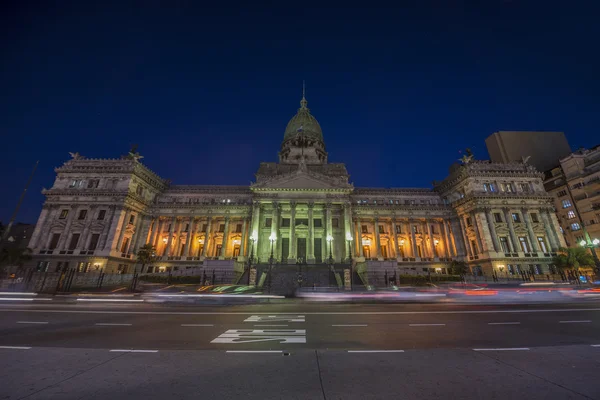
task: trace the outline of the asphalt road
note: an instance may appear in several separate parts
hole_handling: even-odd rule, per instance
[[[412,399],[453,398],[600,399],[600,303],[497,306],[332,304],[296,303],[214,307],[140,304],[0,304],[0,399],[133,399],[196,398],[209,399],[367,399],[401,398]]]

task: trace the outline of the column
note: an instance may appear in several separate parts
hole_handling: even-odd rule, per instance
[[[530,214],[528,209],[524,208],[522,210],[523,218],[525,221],[526,226],[528,233],[529,239],[531,243],[531,248],[534,253],[536,253],[539,251],[539,247],[537,241],[537,239],[533,230],[530,218]]]
[[[465,247],[466,255],[470,257],[474,257],[473,250],[470,243],[468,239],[466,228],[466,224],[463,217],[459,217],[458,222],[459,220],[460,228]]]
[[[134,233],[134,237],[135,239],[132,247],[130,246],[134,255],[137,254],[138,249],[143,245],[142,240],[143,238],[147,237],[147,229],[149,228],[148,223],[149,222],[148,217],[138,214],[138,220],[137,226]]]
[[[246,232],[247,230],[248,219],[246,216],[243,220],[242,233],[241,232],[240,246],[240,250],[239,255],[243,257],[245,257],[245,251],[247,238],[248,236]]]
[[[170,256],[173,239],[173,237],[175,230],[176,221],[175,217],[171,217],[170,220],[170,226],[169,233],[164,253],[164,256],[168,257]]]
[[[313,213],[314,203],[309,201],[308,206],[308,234],[307,253],[308,251],[307,258],[307,263],[315,263],[314,248],[314,226]]]
[[[80,240],[79,246],[80,250],[87,250],[87,244],[89,233],[94,216],[97,205],[96,207],[95,205],[90,207],[89,218],[85,223],[85,224]]]
[[[206,257],[206,256],[208,250],[210,239],[211,227],[212,219],[209,215],[207,218],[207,227],[205,233],[204,244],[202,252],[201,257]]]
[[[473,223],[473,227],[475,231],[477,242],[481,253],[489,251],[487,240],[486,242],[483,232],[483,228],[479,219],[475,212],[471,212],[470,215]]]
[[[67,239],[68,239],[69,234],[71,225],[74,218],[77,210],[77,206],[76,205],[72,205],[66,222],[65,227],[63,230],[63,234],[61,235],[60,240],[57,246],[58,251],[59,250],[66,250],[69,244]]]
[[[332,211],[331,213],[332,203],[326,203],[325,208],[325,217],[326,223],[325,227],[326,227],[324,238],[325,238],[326,249],[326,253],[324,256],[325,260],[329,258],[330,253],[335,260],[335,253],[333,250],[333,241],[329,242],[327,241],[327,237],[329,236],[333,237],[332,222]]]
[[[411,221],[409,221],[408,224],[411,236],[411,240],[412,254],[413,258],[419,258],[417,247],[416,240],[415,232]]]
[[[256,238],[256,239],[252,245],[254,249],[250,249],[249,254],[252,253],[256,256],[258,256],[258,241],[260,237],[260,203],[257,201],[253,203],[252,214],[252,220],[250,229],[251,229],[249,236]]]
[[[548,217],[547,212],[547,211],[543,210],[545,211],[540,211],[540,214],[545,228],[546,236],[548,240],[548,245],[550,249],[551,252],[555,252],[557,251],[559,247],[557,244],[556,238],[553,233],[551,224]]]
[[[344,242],[344,252],[345,256],[344,259],[349,259],[353,252],[352,247],[352,243],[348,242],[348,237],[353,237],[352,231],[351,212],[350,207],[351,203],[347,202],[343,204],[344,222],[344,231],[345,233],[343,238]]]
[[[452,241],[449,231],[448,225],[448,221],[446,220],[442,220],[441,225],[444,235],[444,240],[446,248],[446,254],[448,258],[453,258],[456,254],[453,242]]]
[[[296,258],[296,247],[295,226],[296,204],[293,200],[290,204],[291,209],[290,212],[290,225],[289,250],[288,255],[289,253],[288,259],[294,261]]]
[[[120,230],[115,250],[118,252],[122,251],[121,250],[122,244],[124,237],[125,232],[131,215],[131,209],[127,209],[125,213],[124,219],[122,221],[120,225]]]
[[[277,246],[280,241],[279,234],[279,227],[278,227],[280,211],[280,207],[278,202],[273,202],[271,234],[275,239],[274,243],[269,242],[269,257],[271,253],[271,246],[273,246],[273,252],[275,260],[279,260],[279,255],[277,251]]]
[[[222,244],[220,256],[220,259],[224,259],[227,255],[227,249],[229,233],[229,225],[230,219],[229,215],[225,215],[225,224],[224,228]]]
[[[440,256],[435,254],[437,253],[436,252],[433,233],[431,227],[431,221],[426,221],[427,229],[430,245],[431,257],[435,258]]]
[[[189,225],[185,243],[183,251],[183,256],[185,257],[189,257],[191,245],[192,241],[194,237],[194,220],[191,216],[189,220]]]
[[[51,212],[51,206],[47,204],[44,204],[42,211],[40,215],[36,224],[34,232],[30,240],[28,247],[32,249],[36,248],[38,240],[41,235],[41,232],[45,229],[47,221],[49,220],[49,216]]]
[[[154,221],[152,224],[152,232],[150,235],[150,239],[149,243],[153,244],[152,245],[152,246],[156,246],[156,236],[158,233],[158,227],[160,224],[160,218],[155,216]]]
[[[158,248],[158,243],[160,239],[160,234],[161,234],[164,227],[164,219],[159,217],[158,216],[155,220],[155,225],[157,225],[158,226],[154,228],[155,230],[153,237],[151,242],[156,249]]]
[[[354,244],[356,257],[365,257],[362,253],[362,238],[360,228],[360,223],[358,218],[355,218],[354,222],[355,224],[355,229]]]
[[[520,251],[519,242],[514,231],[513,221],[508,208],[504,208],[503,210],[505,218],[509,231],[510,240],[512,243],[512,249],[515,253],[519,251]]]
[[[392,237],[394,242],[394,246],[395,256],[398,260],[401,256],[397,234],[397,229],[395,217],[392,220]]]
[[[199,240],[201,232],[203,221],[202,223],[203,219],[198,217],[194,219],[196,220],[195,234],[195,238],[198,238],[198,241],[191,244],[192,249],[195,243],[199,243],[196,246],[200,246]],[[199,251],[199,247],[198,247],[198,251],[194,252],[193,253],[191,249],[192,255],[194,257],[198,257],[200,256]]]
[[[457,256],[468,256],[466,244],[464,240],[464,236],[462,232],[462,228],[460,222],[460,218],[452,218],[449,222],[450,233],[451,237],[454,242]]]
[[[181,236],[183,225],[184,225],[183,218],[179,217],[180,218],[176,218],[177,224],[177,230],[174,239],[174,246],[172,246],[170,255],[175,257],[180,256],[181,244]]]
[[[101,248],[99,245],[97,249],[105,249],[107,244],[111,242],[114,235],[116,231],[111,232],[111,228],[115,222],[119,222],[117,217],[117,221],[115,221],[116,207],[113,205],[109,207],[110,211],[110,216],[104,221],[105,225],[102,233],[101,242]],[[110,236],[111,240],[108,240]]]
[[[493,245],[496,252],[502,252],[502,251],[494,224],[494,221],[491,210],[489,208],[485,210],[485,215],[488,228],[491,235]]]
[[[377,216],[374,220],[374,228],[376,243],[376,256],[378,259],[382,258],[380,244],[379,222],[379,220]]]
[[[557,218],[556,213],[552,212],[553,213],[549,213],[549,215],[550,221],[557,238],[559,245],[559,247],[567,247],[564,237],[560,232],[560,226]]]

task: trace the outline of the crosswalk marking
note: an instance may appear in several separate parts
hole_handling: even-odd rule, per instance
[[[267,323],[276,322],[298,322],[305,323],[305,315],[267,315],[269,316],[261,315],[252,315],[244,320],[244,322],[263,323],[263,322]]]
[[[232,344],[247,343],[271,341],[276,341],[280,343],[306,343],[306,330],[302,329],[298,330],[282,329],[272,329],[268,330],[256,329],[230,329],[211,341],[211,343],[225,343]]]

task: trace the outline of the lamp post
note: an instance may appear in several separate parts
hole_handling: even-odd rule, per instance
[[[268,284],[268,293],[272,292],[271,291],[272,275],[272,267],[274,260],[274,243],[276,240],[276,236],[273,232],[269,237],[270,242],[271,246],[271,250],[269,259],[269,263]]]
[[[597,274],[598,273],[600,273],[600,261],[596,252],[595,248],[599,246],[600,245],[600,241],[598,238],[592,239],[594,240],[591,239],[587,230],[584,230],[585,238],[585,240],[581,240],[579,244],[583,247],[586,248],[590,249],[591,252],[594,259],[595,266]]]
[[[348,243],[348,259],[350,266],[350,289],[352,292],[353,288],[353,267],[352,262],[353,264],[352,255],[352,244],[353,238],[350,232],[347,232],[346,237],[346,239]]]
[[[328,260],[331,265],[333,264],[332,249],[332,243],[333,239],[332,235],[328,234],[326,238],[327,241],[329,246],[329,258]]]
[[[256,233],[253,233],[250,237],[251,245],[251,249],[250,256],[248,260],[248,287],[250,284],[251,266],[253,261],[254,249],[254,244],[257,240]]]

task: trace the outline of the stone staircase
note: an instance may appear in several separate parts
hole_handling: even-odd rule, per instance
[[[298,265],[274,264],[271,270],[270,293],[280,295],[293,296],[300,285],[298,281],[300,269],[302,276],[301,287],[337,287],[338,285],[335,275],[329,266],[324,264],[304,265],[299,269]],[[257,284],[259,284],[261,275],[265,274],[265,278],[263,286],[264,292],[268,292],[269,280],[269,266],[264,264],[256,265],[257,271]],[[334,267],[335,272],[339,273],[343,281],[343,269],[348,267],[347,265],[337,264]],[[244,277],[240,280],[243,282]]]

